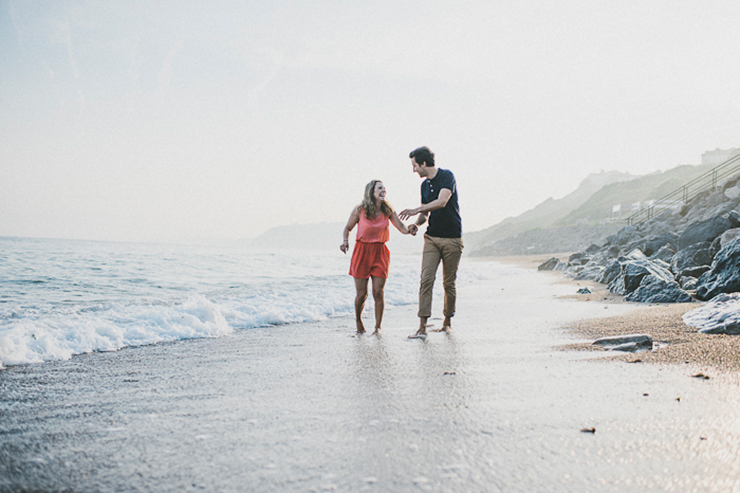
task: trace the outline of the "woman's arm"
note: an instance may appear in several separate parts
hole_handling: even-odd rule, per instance
[[[403,234],[409,234],[416,235],[416,229],[407,227],[399,218],[396,212],[392,211],[390,216],[390,220],[397,229]]]
[[[349,246],[349,236],[350,232],[359,221],[361,208],[358,205],[352,212],[344,229],[343,234],[343,242],[340,246],[340,250],[344,253],[348,252]]]

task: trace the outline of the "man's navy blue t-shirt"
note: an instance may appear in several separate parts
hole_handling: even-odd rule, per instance
[[[429,218],[429,225],[427,229],[426,234],[433,237],[452,238],[462,238],[461,218],[459,210],[458,197],[455,178],[451,171],[443,169],[438,169],[436,176],[432,179],[426,179],[421,186],[421,192],[422,204],[427,204],[435,200],[439,197],[440,190],[444,188],[451,190],[452,194],[445,207],[431,212]]]

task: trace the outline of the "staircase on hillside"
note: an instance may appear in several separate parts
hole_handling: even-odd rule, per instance
[[[722,180],[740,172],[740,154],[737,154],[721,164],[684,185],[658,200],[654,201],[628,217],[627,222],[628,225],[638,224],[653,217],[656,211],[661,211],[689,201],[700,193],[710,189],[714,189]]]

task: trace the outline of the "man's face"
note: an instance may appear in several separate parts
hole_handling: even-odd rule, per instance
[[[417,173],[420,177],[425,177],[426,175],[426,167],[420,165],[416,162],[415,158],[411,158],[411,162],[413,170],[413,172]]]

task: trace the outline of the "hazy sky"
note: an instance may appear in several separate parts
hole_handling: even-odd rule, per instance
[[[737,0],[541,1],[174,1],[0,0],[0,235],[115,240],[150,240],[252,237],[277,224],[345,221],[370,178],[384,180],[390,201],[398,210],[418,205],[420,179],[412,171],[407,155],[414,148],[426,144],[436,153],[439,167],[450,169],[457,176],[464,231],[474,231],[521,213],[550,197],[560,198],[573,190],[587,174],[609,169],[642,174],[698,162],[703,151],[740,146],[740,4]]]

